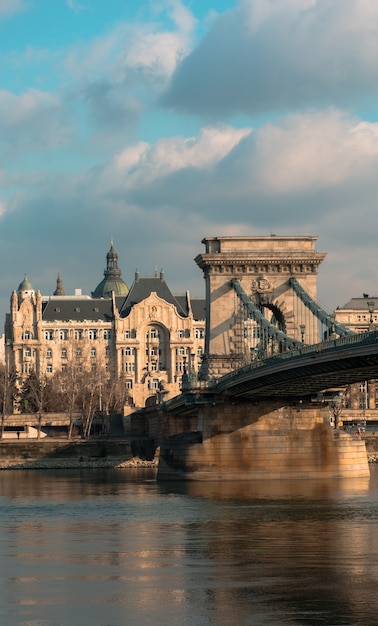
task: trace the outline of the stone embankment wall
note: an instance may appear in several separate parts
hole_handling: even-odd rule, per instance
[[[26,440],[14,441],[5,440],[0,442],[0,469],[50,469],[91,468],[156,467],[157,463],[157,458],[153,440],[149,438],[104,440],[51,441],[47,440],[35,441]]]

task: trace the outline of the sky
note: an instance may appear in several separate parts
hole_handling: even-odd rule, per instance
[[[67,295],[79,288],[88,295],[102,279],[111,239],[118,254],[123,279],[131,286],[136,269],[144,277],[162,269],[172,292],[204,296],[204,279],[193,258],[205,250],[201,240],[207,236],[250,235],[317,235],[317,249],[328,254],[318,273],[318,299],[329,311],[364,293],[378,295],[377,255],[378,213],[378,3],[367,0],[79,0],[0,0],[0,314],[3,321],[12,292],[26,276],[43,295],[53,294],[59,269]]]

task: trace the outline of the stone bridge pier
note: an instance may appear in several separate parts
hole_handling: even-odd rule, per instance
[[[242,319],[240,303],[230,283],[232,278],[238,279],[244,290],[260,308],[266,318],[271,319],[283,332],[300,341],[310,344],[319,342],[318,321],[306,308],[289,285],[290,278],[295,277],[308,294],[316,301],[318,267],[325,257],[325,253],[317,252],[315,248],[317,237],[307,236],[272,236],[219,237],[208,237],[203,239],[206,249],[205,253],[198,255],[195,260],[204,273],[206,284],[207,317],[206,322],[205,353],[201,375],[202,379],[217,378],[246,363],[251,359],[251,352],[256,344],[251,336],[247,342],[248,332],[258,338],[258,329],[252,324],[248,327]]]
[[[250,401],[234,403],[211,403],[199,405],[188,415],[178,415],[167,413],[161,442],[158,475],[158,479],[213,480],[298,479],[369,477],[369,470],[365,442],[360,438],[329,427],[329,410],[320,405],[300,403],[281,407],[279,402],[260,400],[256,403]]]

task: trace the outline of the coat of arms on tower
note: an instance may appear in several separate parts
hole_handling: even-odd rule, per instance
[[[260,304],[264,304],[269,302],[271,297],[272,289],[272,284],[264,275],[260,275],[259,277],[252,282],[252,291],[254,296],[255,294],[256,299]]]

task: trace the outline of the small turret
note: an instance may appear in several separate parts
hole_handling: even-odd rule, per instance
[[[56,296],[65,296],[66,294],[66,293],[63,288],[62,279],[61,280],[60,270],[58,270],[57,283],[57,285],[56,290],[55,290],[53,295]]]
[[[19,303],[25,299],[30,298],[35,295],[35,291],[33,286],[29,280],[28,279],[26,273],[23,280],[18,287],[17,293],[18,297]]]

